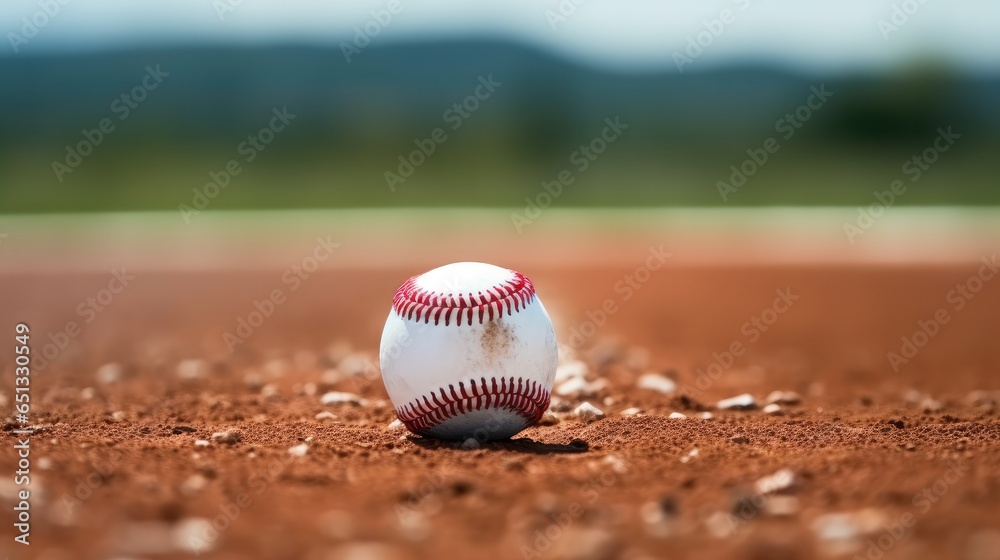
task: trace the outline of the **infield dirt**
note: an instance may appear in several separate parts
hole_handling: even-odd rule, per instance
[[[293,292],[279,274],[260,272],[152,272],[140,274],[87,322],[78,305],[109,285],[108,274],[5,276],[0,314],[11,339],[16,321],[29,322],[36,354],[72,320],[81,328],[43,371],[32,373],[31,546],[13,544],[14,423],[7,417],[0,467],[2,553],[11,558],[77,559],[158,558],[392,559],[397,558],[804,558],[815,557],[1000,559],[1000,423],[995,412],[1000,370],[1000,287],[987,283],[961,306],[949,294],[977,274],[978,266],[714,266],[671,268],[668,264],[626,290],[619,285],[633,270],[621,267],[525,268],[553,317],[560,339],[589,369],[592,395],[562,398],[561,411],[589,401],[607,416],[587,424],[562,411],[556,424],[531,427],[511,441],[487,443],[469,451],[388,428],[394,417],[377,370],[378,340],[394,289],[416,269],[318,271]],[[774,413],[714,410],[717,400],[749,392],[761,405],[773,390],[795,391],[802,399]],[[653,372],[676,381],[673,395],[636,387],[638,376]],[[256,323],[251,315],[278,288],[284,296],[258,325],[237,333],[241,318]],[[4,412],[12,415],[12,353],[4,350]],[[329,390],[357,394],[361,402],[323,405],[320,397]]]

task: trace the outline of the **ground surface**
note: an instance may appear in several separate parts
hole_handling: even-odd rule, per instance
[[[109,284],[110,274],[5,275],[0,310],[5,332],[13,339],[16,321],[30,322],[35,354],[70,320],[82,327],[43,371],[33,373],[31,546],[12,545],[13,486],[7,473],[2,479],[1,553],[13,558],[187,558],[195,548],[204,558],[760,558],[847,557],[996,559],[1000,553],[1000,421],[987,391],[999,389],[1000,286],[989,283],[960,309],[948,293],[976,273],[977,266],[902,267],[670,266],[654,271],[630,291],[615,287],[630,274],[645,278],[640,257],[634,265],[529,270],[565,344],[580,332],[578,358],[589,364],[589,378],[609,380],[590,397],[568,398],[570,409],[586,399],[608,416],[587,424],[564,412],[558,424],[530,428],[514,440],[465,450],[388,430],[393,414],[375,367],[379,334],[393,291],[413,269],[317,271],[294,292],[279,272],[145,273],[97,313],[76,308]],[[759,411],[713,411],[711,421],[697,416],[720,399],[748,392],[762,402],[772,390],[795,390],[803,399],[775,416]],[[230,356],[223,337],[275,288],[288,297]],[[894,371],[887,356],[941,308],[949,318],[912,359]],[[0,472],[14,473],[12,353],[3,348],[4,442]],[[743,325],[773,306],[779,289],[798,297],[765,331]],[[680,386],[672,396],[636,387],[638,375],[661,372]],[[360,394],[367,403],[323,406],[319,397],[330,389]],[[220,431],[239,432],[241,441],[195,446]],[[794,476],[779,475],[778,493],[754,484],[786,468]],[[610,298],[616,308],[604,322],[594,313]],[[736,342],[746,350],[739,357],[723,355]],[[305,442],[305,456],[295,458],[288,450]],[[622,416],[632,406],[645,414]]]

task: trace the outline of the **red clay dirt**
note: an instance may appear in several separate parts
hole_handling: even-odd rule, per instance
[[[277,273],[141,273],[99,313],[80,315],[76,307],[109,283],[110,275],[6,276],[0,310],[9,343],[2,349],[4,434],[0,554],[19,559],[204,558],[220,559],[565,558],[953,558],[1000,559],[1000,422],[995,411],[1000,369],[1000,287],[988,283],[959,309],[948,293],[978,271],[973,267],[666,267],[626,290],[617,283],[636,271],[619,267],[521,270],[533,279],[565,346],[574,343],[592,378],[608,380],[589,397],[569,398],[557,410],[572,409],[585,399],[607,415],[587,424],[564,412],[557,424],[532,427],[511,441],[487,443],[472,451],[387,429],[394,416],[377,371],[378,340],[394,289],[416,270],[318,271],[292,293]],[[82,327],[50,365],[32,374],[30,547],[14,543],[13,352],[14,325],[29,323],[34,356],[71,320]],[[762,403],[772,390],[796,391],[802,403],[782,406],[780,413],[711,410],[717,400],[749,392]],[[224,337],[277,287],[287,297],[230,355]],[[942,308],[948,317],[908,362],[894,370],[886,353],[895,352]],[[636,387],[638,376],[651,371],[676,380],[679,388],[672,396]],[[320,395],[333,390],[359,394],[363,403],[323,406]],[[793,474],[775,491],[754,484],[784,469]],[[212,441],[217,432],[238,432],[238,442]],[[643,414],[622,416],[633,406]]]

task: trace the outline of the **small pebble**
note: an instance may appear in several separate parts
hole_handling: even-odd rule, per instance
[[[688,417],[682,413],[678,412],[671,412],[668,416],[668,418],[673,419],[685,419]]]
[[[765,414],[774,415],[778,415],[782,413],[782,408],[777,404],[773,403],[767,405],[762,409]]]
[[[650,390],[665,394],[671,394],[675,392],[677,388],[676,383],[669,378],[660,374],[652,373],[648,373],[639,377],[637,384],[638,388]]]
[[[180,492],[187,496],[193,496],[197,494],[206,487],[208,483],[208,479],[201,474],[193,474],[186,479],[180,486]]]
[[[557,395],[573,398],[588,397],[596,396],[598,392],[607,388],[609,382],[604,378],[589,382],[580,377],[574,377],[556,386],[555,391]]]
[[[111,418],[116,422],[120,422],[125,420],[127,418],[127,414],[123,411],[116,411],[111,414]]]
[[[99,368],[96,373],[96,377],[99,384],[106,385],[114,384],[119,382],[123,375],[123,367],[117,363],[108,363]]]
[[[209,372],[209,367],[206,361],[199,359],[188,359],[180,362],[177,366],[176,372],[178,377],[184,380],[195,380],[203,377]]]
[[[177,522],[173,529],[173,535],[174,545],[177,550],[198,555],[202,553],[211,551],[215,547],[216,541],[207,539],[204,536],[212,534],[216,530],[208,519],[200,518],[186,518]]]
[[[791,405],[795,405],[801,403],[801,397],[798,393],[791,391],[785,391],[775,390],[770,393],[764,401],[768,404]]]
[[[261,388],[260,392],[261,396],[265,399],[273,399],[281,395],[276,385],[272,384],[267,384]]]
[[[316,414],[314,418],[318,421],[335,420],[337,419],[337,416],[332,413],[328,411],[323,411]]]
[[[207,440],[203,440],[199,439],[194,442],[195,447],[201,448],[208,447],[211,443]]]
[[[718,401],[716,407],[721,410],[752,410],[758,408],[758,404],[755,398],[750,393],[745,393],[740,395]]]
[[[975,390],[966,395],[965,402],[973,406],[994,407],[997,403],[996,395],[986,391],[980,390]]]
[[[577,360],[573,360],[558,366],[555,375],[555,383],[559,384],[570,379],[579,378],[585,378],[589,372],[589,369],[584,362]]]
[[[711,420],[715,419],[711,412],[705,411],[706,412],[702,412],[698,415],[700,419],[707,420]]]
[[[761,478],[754,483],[754,491],[759,495],[764,495],[788,490],[794,487],[796,483],[796,478],[793,471],[787,468],[780,470],[773,474]]]
[[[223,431],[214,433],[211,437],[213,442],[230,445],[238,443],[241,439],[241,434],[237,431]]]
[[[308,451],[309,447],[306,443],[303,443],[292,447],[288,449],[289,454],[295,457],[302,457],[306,455]]]
[[[549,411],[545,411],[537,424],[544,426],[549,426],[556,425],[560,423],[559,417],[555,414]]]
[[[255,372],[250,372],[244,375],[243,381],[245,386],[249,389],[254,391],[258,391],[263,387],[264,383],[263,379],[261,375]]]
[[[558,413],[571,412],[574,408],[571,402],[553,397],[550,403],[549,410]]]
[[[576,407],[574,413],[578,419],[584,422],[592,422],[605,417],[604,412],[590,404],[589,402],[585,402]]]
[[[699,455],[699,449],[695,448],[688,453],[680,458],[680,462],[685,464],[690,462]]]
[[[405,425],[399,418],[395,419],[387,425],[386,430],[392,432],[400,432],[408,430]]]
[[[641,409],[635,407],[631,407],[621,411],[621,416],[633,416],[642,415],[643,413]]]
[[[919,407],[926,413],[933,413],[940,412],[944,407],[942,403],[929,397],[920,402]]]
[[[367,406],[369,401],[355,394],[345,392],[331,391],[322,395],[321,402],[324,405],[342,404],[346,403],[361,406]]]

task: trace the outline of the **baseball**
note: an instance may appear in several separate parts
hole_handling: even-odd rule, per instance
[[[530,280],[519,272],[483,263],[463,262],[446,265],[408,279],[395,293],[380,343],[380,363],[384,384],[399,418],[412,433],[449,440],[475,439],[482,441],[509,438],[539,420],[548,406],[557,364],[557,346],[553,325]]]

